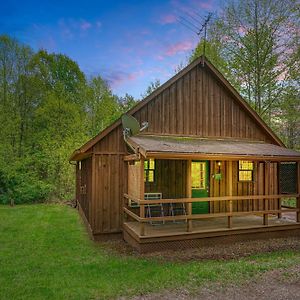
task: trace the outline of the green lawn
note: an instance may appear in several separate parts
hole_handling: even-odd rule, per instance
[[[143,258],[113,254],[108,250],[90,241],[75,209],[61,205],[33,205],[23,206],[12,207],[0,206],[0,299],[103,299],[134,295],[183,286],[203,286],[207,281],[230,282],[235,282],[253,277],[253,275],[277,268],[287,267],[300,262],[300,253],[296,251],[279,252],[270,254],[263,254],[237,260],[223,261],[198,261],[182,263],[176,262],[166,262],[153,258]]]

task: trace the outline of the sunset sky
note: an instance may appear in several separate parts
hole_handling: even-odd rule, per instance
[[[29,45],[36,50],[43,48],[50,52],[63,53],[76,61],[88,77],[92,75],[100,75],[108,81],[114,93],[121,96],[128,93],[138,98],[145,90],[149,83],[157,78],[163,82],[174,75],[175,68],[189,56],[199,39],[197,35],[178,22],[178,16],[185,16],[191,14],[201,20],[195,13],[204,17],[210,12],[216,12],[219,8],[220,0],[173,0],[165,1],[161,0],[141,1],[106,1],[102,0],[96,1],[22,1],[11,0],[2,3],[0,13],[0,34],[8,34]]]

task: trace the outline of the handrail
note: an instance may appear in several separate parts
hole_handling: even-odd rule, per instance
[[[296,212],[300,211],[300,209],[296,209],[276,210],[252,211],[240,212],[215,213],[205,214],[180,215],[173,216],[153,217],[141,218],[136,215],[134,217],[137,221],[137,217],[138,217],[140,222],[146,223],[152,221],[164,221],[185,220],[193,220],[202,219],[213,218],[222,217],[235,216],[239,216],[255,214],[275,214],[279,213]]]
[[[133,197],[127,194],[124,194],[124,197],[133,201],[139,204],[147,205],[148,204],[153,204],[174,203],[185,203],[202,202],[223,201],[230,201],[251,200],[273,199],[286,198],[296,198],[300,196],[300,194],[291,194],[269,195],[258,195],[236,196],[224,196],[216,197],[194,198],[188,198],[166,199],[160,199],[146,200]]]
[[[139,222],[144,222],[143,219],[144,218],[141,218],[133,212],[128,209],[129,208],[123,207],[123,211],[130,216]]]
[[[255,214],[260,214],[264,216],[263,225],[268,225],[268,214],[276,214],[280,215],[289,212],[296,212],[297,217],[300,213],[300,207],[290,209],[262,210],[235,212],[232,211],[232,205],[229,205],[229,209],[225,212],[219,213],[195,214],[188,213],[187,215],[166,216],[150,217],[145,217],[145,205],[150,204],[175,203],[186,203],[201,202],[226,201],[232,204],[232,201],[251,200],[263,200],[265,203],[269,199],[275,199],[295,197],[299,199],[299,194],[264,195],[231,196],[212,197],[200,198],[192,198],[170,199],[144,200],[129,196],[128,194],[124,194],[124,199],[129,199],[139,204],[139,215],[129,209],[129,208],[124,201],[123,212],[139,222],[140,226],[140,234],[141,236],[145,235],[145,229],[144,224],[153,221],[167,221],[186,220],[188,225],[190,223],[187,221],[211,218],[224,217],[228,217],[228,228],[232,228],[232,216],[239,216]],[[189,226],[187,226],[187,231],[190,231]]]

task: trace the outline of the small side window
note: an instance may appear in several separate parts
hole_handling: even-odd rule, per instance
[[[280,193],[285,194],[296,194],[297,192],[297,166],[296,162],[281,162],[279,168],[279,187]]]
[[[151,183],[154,182],[155,178],[155,161],[154,159],[144,160],[144,181],[147,182]]]
[[[244,182],[253,181],[253,177],[254,163],[251,161],[241,161],[240,159],[239,163],[238,174],[238,180]]]

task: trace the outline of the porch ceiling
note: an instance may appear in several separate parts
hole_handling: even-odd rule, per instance
[[[196,157],[216,159],[223,159],[232,158],[241,159],[245,158],[258,159],[283,160],[300,160],[300,152],[296,151],[272,144],[256,141],[250,141],[230,139],[218,139],[198,138],[171,136],[143,135],[137,135],[128,138],[128,143],[146,157],[185,158],[183,157],[191,158]]]

